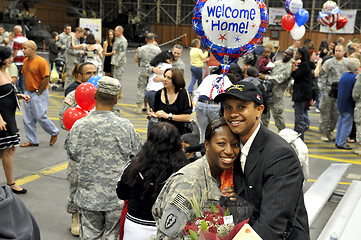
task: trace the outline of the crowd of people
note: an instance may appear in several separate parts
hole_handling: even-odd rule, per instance
[[[241,199],[249,203],[249,223],[263,239],[309,239],[309,229],[302,188],[305,177],[298,158],[291,145],[278,135],[268,129],[271,113],[279,132],[286,128],[283,112],[283,100],[285,92],[291,93],[294,104],[294,129],[302,140],[310,125],[308,114],[309,107],[314,104],[320,112],[320,132],[322,141],[334,141],[337,148],[350,150],[349,142],[361,143],[361,101],[360,44],[357,39],[346,45],[341,37],[336,43],[322,41],[320,48],[316,50],[312,41],[306,38],[302,47],[298,41],[283,52],[282,59],[277,61],[273,46],[260,46],[252,53],[245,56],[242,69],[238,62],[232,63],[227,74],[223,76],[221,66],[215,66],[212,54],[201,50],[200,39],[193,39],[190,54],[191,83],[187,90],[184,75],[186,65],[181,59],[183,47],[177,43],[172,49],[161,51],[152,33],[148,33],[145,39],[146,44],[137,49],[134,58],[139,67],[135,114],[149,114],[147,139],[144,144],[129,120],[121,116],[117,103],[122,97],[122,76],[127,62],[126,55],[128,44],[120,25],[107,32],[103,47],[89,30],[77,27],[73,33],[70,25],[65,25],[62,34],[54,32],[49,47],[49,62],[36,54],[37,44],[23,36],[21,26],[15,26],[13,44],[8,43],[0,48],[0,128],[0,151],[7,183],[14,193],[20,194],[28,191],[16,184],[13,175],[13,156],[15,149],[21,142],[15,119],[16,108],[21,108],[17,98],[23,99],[23,119],[27,141],[20,147],[36,147],[40,145],[36,130],[37,121],[50,136],[50,146],[56,143],[60,131],[46,115],[49,98],[49,79],[50,67],[56,58],[65,58],[65,97],[59,112],[60,126],[65,129],[62,119],[66,110],[77,105],[75,94],[77,87],[96,75],[101,76],[94,96],[96,103],[95,109],[87,116],[77,121],[67,135],[65,145],[67,154],[69,191],[67,210],[72,216],[71,233],[83,239],[177,239],[182,236],[184,227],[194,214],[189,199],[201,202],[201,208],[205,210],[225,197],[236,203]],[[210,63],[206,75],[203,79],[204,63]],[[231,187],[223,185],[225,177],[232,182]],[[196,111],[197,125],[191,118],[192,111]],[[222,94],[215,83],[220,84],[225,90]],[[361,144],[354,152],[361,155]],[[0,41],[5,33],[0,26]],[[333,133],[337,124],[337,137]]]

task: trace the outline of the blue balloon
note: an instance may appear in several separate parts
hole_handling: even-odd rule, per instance
[[[308,20],[309,18],[309,13],[308,11],[304,9],[300,9],[296,14],[294,14],[297,25],[300,26],[304,25]]]
[[[97,88],[97,86],[98,82],[101,77],[102,76],[96,75],[94,76],[93,76],[90,78],[88,79],[90,80],[86,81],[92,84]]]

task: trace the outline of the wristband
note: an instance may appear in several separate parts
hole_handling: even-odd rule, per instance
[[[170,112],[169,115],[168,120],[172,120],[173,116],[172,112],[171,114]]]

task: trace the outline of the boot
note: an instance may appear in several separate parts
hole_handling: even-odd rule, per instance
[[[142,104],[137,104],[137,108],[135,110],[136,115],[137,114],[141,114],[142,112]]]
[[[357,155],[361,155],[361,144],[358,144],[358,146],[355,151],[355,152]]]
[[[78,212],[72,214],[71,230],[72,235],[77,236],[79,236],[79,217]]]
[[[332,132],[331,132],[327,134],[327,139],[328,137],[329,141],[334,141],[336,137],[334,133]]]

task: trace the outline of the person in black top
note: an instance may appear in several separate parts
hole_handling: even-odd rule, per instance
[[[309,122],[308,113],[309,103],[312,98],[312,86],[313,82],[311,74],[314,66],[310,61],[310,54],[307,47],[302,47],[297,49],[296,56],[296,62],[292,66],[292,72],[291,76],[294,78],[294,82],[293,91],[292,101],[294,101],[294,109],[295,119],[294,130],[299,133],[302,133],[301,138],[303,141],[304,137],[304,130],[309,126]]]
[[[52,65],[54,61],[57,57],[58,54],[60,50],[60,47],[57,46],[56,43],[59,39],[59,34],[56,32],[52,32],[51,37],[52,37],[50,41],[48,46],[49,50],[49,60],[50,68],[52,68]]]
[[[150,131],[147,140],[137,155],[129,162],[122,175],[120,180],[117,185],[117,194],[120,199],[129,200],[128,205],[128,210],[124,226],[124,240],[138,240],[149,239],[150,235],[155,235],[157,230],[156,225],[151,212],[151,209],[157,197],[165,182],[171,174],[177,171],[188,163],[187,157],[182,149],[181,140],[180,136],[177,130],[172,124],[166,123],[157,123]]]
[[[149,113],[151,117],[156,118],[161,121],[166,121],[172,123],[178,130],[181,135],[187,133],[187,128],[184,124],[190,121],[192,110],[191,100],[187,91],[185,88],[185,83],[183,75],[181,71],[182,70],[170,68],[172,69],[166,69],[164,73],[164,88],[158,91],[155,96],[154,103],[154,109],[151,109],[150,113]]]

